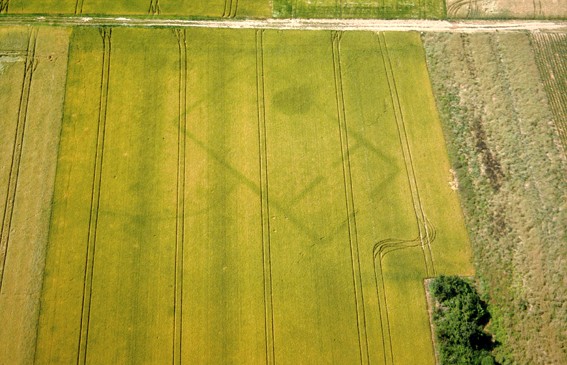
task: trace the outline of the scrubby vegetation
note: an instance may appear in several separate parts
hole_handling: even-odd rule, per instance
[[[452,162],[458,178],[459,190],[473,248],[474,263],[482,295],[487,297],[492,316],[490,331],[502,345],[494,351],[497,361],[503,364],[567,364],[567,334],[565,330],[567,314],[567,247],[566,243],[567,199],[566,162],[543,85],[539,78],[529,34],[510,34],[428,34],[424,36],[428,64]]]
[[[476,290],[468,281],[456,276],[441,276],[431,281],[429,289],[436,303],[433,317],[439,355],[441,364],[466,364],[470,365],[474,364],[485,365],[494,364],[494,359],[490,353],[493,346],[491,336],[484,331],[484,326],[488,323],[489,317],[486,303],[482,301]]]

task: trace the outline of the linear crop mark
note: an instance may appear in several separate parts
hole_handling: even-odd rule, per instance
[[[260,195],[261,205],[262,241],[263,267],[264,294],[265,328],[265,340],[266,364],[271,365],[275,364],[275,343],[273,309],[272,272],[271,255],[270,218],[268,164],[265,100],[264,56],[263,41],[264,30],[256,30],[256,66],[258,129],[259,152]]]
[[[79,15],[83,13],[83,6],[84,0],[76,0],[74,13],[76,14],[74,15]]]
[[[187,35],[185,29],[175,29],[174,31],[178,42],[179,62],[179,81],[178,83],[179,91],[178,150],[177,169],[177,185],[176,228],[175,257],[174,301],[173,346],[173,365],[181,364],[182,350],[182,337],[183,333],[182,328],[183,323],[182,319],[183,309],[183,281],[184,259],[185,217],[186,149],[187,111]]]
[[[345,200],[349,241],[351,257],[353,286],[355,294],[355,306],[357,318],[357,323],[360,358],[361,364],[369,364],[369,350],[366,325],[366,319],[360,260],[358,239],[356,221],[356,214],[352,182],[351,168],[348,137],[348,131],[343,87],[340,48],[342,32],[332,31],[331,36],[333,64],[337,107],[338,125],[340,139]]]
[[[29,35],[24,68],[15,134],[13,142],[12,157],[9,171],[6,198],[0,231],[0,292],[1,292],[5,269],[9,243],[11,227],[17,190],[20,167],[27,121],[27,117],[33,74],[37,67],[38,62],[35,56],[38,29],[33,27]]]
[[[109,82],[111,66],[111,40],[112,30],[109,28],[101,28],[99,31],[102,41],[102,60],[97,134],[96,147],[93,165],[93,172],[90,207],[90,212],[85,260],[85,266],[83,295],[79,338],[77,360],[77,364],[85,364],[87,359],[87,352],[92,296],[92,288],[95,259],[96,239],[101,187],[107,116]]]
[[[222,15],[223,18],[235,18],[237,14],[238,8],[238,4],[239,6],[238,0],[225,0],[224,5],[224,9]]]
[[[153,15],[159,15],[161,12],[159,0],[150,0],[150,4],[148,10],[148,14]]]

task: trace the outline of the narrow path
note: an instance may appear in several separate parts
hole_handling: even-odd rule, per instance
[[[257,19],[235,20],[230,19],[218,20],[197,20],[109,17],[48,16],[9,15],[0,17],[0,26],[17,25],[96,26],[109,26],[113,27],[122,26],[149,27],[195,27],[218,28],[253,29],[308,30],[336,30],[340,31],[353,30],[382,31],[412,31],[435,32],[463,32],[467,33],[480,32],[492,32],[496,31],[505,32],[528,31],[567,31],[567,21],[511,20],[485,20],[463,21],[429,20],[399,20],[359,19]]]

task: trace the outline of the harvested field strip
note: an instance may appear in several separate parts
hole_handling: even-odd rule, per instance
[[[344,96],[341,64],[340,45],[342,32],[331,32],[333,64],[338,122],[342,162],[345,203],[346,203],[347,226],[352,264],[352,275],[355,294],[355,299],[357,319],[358,337],[360,348],[360,356],[362,365],[370,362],[368,346],[369,346],[367,335],[364,293],[363,294],[362,283],[360,258],[355,206],[353,191],[348,134]]]
[[[99,113],[98,118],[96,144],[96,148],[94,156],[94,162],[91,193],[89,225],[86,245],[84,285],[83,290],[80,328],[79,347],[77,361],[78,364],[85,364],[87,357],[87,348],[89,333],[89,326],[91,311],[93,275],[95,263],[95,257],[98,221],[99,217],[100,195],[105,142],[108,102],[109,80],[110,76],[111,40],[112,30],[102,28],[100,32],[102,43],[102,64],[100,86]]]
[[[177,38],[179,50],[179,110],[178,133],[178,152],[177,157],[178,161],[177,172],[177,186],[176,229],[175,262],[175,271],[174,288],[175,290],[173,306],[174,310],[173,336],[174,340],[173,345],[173,364],[181,364],[182,360],[182,337],[183,333],[182,326],[183,322],[182,318],[183,314],[183,280],[184,260],[185,224],[185,199],[186,179],[187,111],[187,30],[176,29],[174,31]]]
[[[8,174],[6,199],[2,216],[2,225],[0,228],[0,290],[1,292],[9,245],[12,222],[20,169],[20,164],[22,157],[22,152],[26,128],[27,118],[33,74],[37,66],[37,61],[35,57],[37,30],[35,27],[30,32],[25,61],[23,78],[21,86],[21,90],[15,134],[13,142],[12,158]]]
[[[259,162],[260,189],[261,207],[262,233],[262,246],[263,268],[265,320],[266,358],[266,364],[271,365],[275,364],[273,296],[272,260],[270,238],[270,215],[269,192],[269,184],[267,160],[268,156],[266,126],[264,62],[263,30],[256,30],[256,66],[257,88],[258,116]]]
[[[544,82],[545,88],[554,117],[555,124],[562,143],[564,153],[567,157],[567,63],[566,59],[567,51],[567,37],[565,34],[547,33],[541,33],[532,33],[532,41],[540,74]]]

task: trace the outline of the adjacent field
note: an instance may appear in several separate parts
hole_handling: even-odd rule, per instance
[[[525,18],[529,19],[534,18],[540,19],[551,18],[563,18],[567,17],[567,0],[447,0],[446,6],[447,12],[447,17],[452,18]]]
[[[25,13],[38,14],[73,14],[77,15],[98,14],[133,15],[150,15],[207,17],[221,17],[225,18],[244,17],[269,17],[271,13],[271,6],[269,1],[265,0],[118,0],[34,0],[5,0],[0,3],[0,13],[17,14]]]
[[[415,18],[436,19],[445,17],[445,4],[444,0],[412,0],[408,1],[392,0],[384,0],[380,1],[372,0],[319,0],[315,1],[303,0],[273,0],[274,17],[290,18],[403,18]]]
[[[2,28],[0,32],[0,102],[2,108],[0,115],[0,206],[0,335],[0,364],[27,364],[33,361],[41,289],[54,180],[66,74],[69,29],[56,29]]]
[[[550,106],[556,99],[550,99],[539,76],[533,42],[529,34],[427,34],[424,38],[431,75],[449,145],[449,151],[457,174],[467,222],[471,235],[476,271],[483,289],[490,299],[492,316],[491,331],[502,344],[495,352],[500,363],[528,364],[563,364],[567,362],[567,339],[565,331],[567,288],[564,284],[567,279],[566,212],[567,204],[565,172],[567,164]]]
[[[73,29],[61,140],[35,363],[269,363],[397,363],[434,364],[422,279],[440,273],[470,275],[469,247],[456,193],[448,187],[451,176],[419,36],[415,33],[396,34],[192,29]]]

